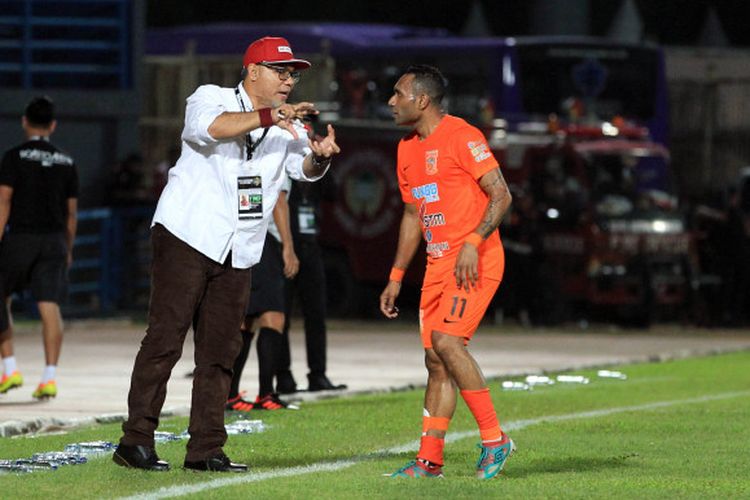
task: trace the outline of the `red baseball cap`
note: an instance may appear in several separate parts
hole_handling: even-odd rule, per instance
[[[289,43],[286,39],[279,37],[265,37],[252,42],[246,49],[243,60],[243,66],[247,66],[254,63],[270,63],[282,65],[289,65],[299,69],[307,69],[312,65],[309,61],[295,58]]]

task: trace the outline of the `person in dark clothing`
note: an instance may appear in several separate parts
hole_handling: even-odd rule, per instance
[[[308,368],[308,391],[339,390],[348,388],[345,384],[333,384],[326,375],[327,361],[326,301],[325,276],[321,250],[318,241],[318,224],[320,212],[320,185],[313,186],[309,183],[294,182],[289,197],[289,212],[292,237],[299,262],[299,273],[291,279],[286,280],[286,308],[281,357],[278,363],[277,380],[277,392],[281,394],[289,394],[297,391],[297,385],[291,371],[291,359],[289,343],[290,319],[294,303],[295,292],[299,297],[301,309],[303,315]]]
[[[299,262],[295,253],[289,223],[289,212],[287,199],[290,183],[288,178],[284,183],[273,211],[273,222],[269,225],[260,260],[252,269],[251,291],[244,322],[241,328],[242,347],[234,363],[232,379],[225,409],[231,411],[298,409],[296,406],[280,399],[274,391],[273,383],[283,346],[282,332],[284,323],[284,282],[298,273]],[[256,345],[259,375],[258,394],[254,402],[246,401],[240,389],[240,382],[256,329],[259,333]]]
[[[23,379],[16,366],[12,341],[13,332],[10,311],[11,294],[29,287],[36,301],[42,322],[46,366],[33,397],[39,399],[54,398],[57,394],[55,374],[62,343],[63,328],[59,305],[64,299],[67,287],[67,271],[72,261],[72,251],[76,228],[78,185],[77,169],[72,158],[49,142],[49,138],[56,128],[54,103],[47,96],[34,98],[28,105],[22,119],[22,125],[27,141],[4,154],[0,168],[0,285],[4,307],[0,307],[0,353],[3,359],[4,371],[0,384],[0,394],[23,385]]]
[[[750,304],[750,262],[748,258],[750,254],[750,207],[748,201],[747,187],[744,202],[742,189],[735,189],[731,192],[726,225],[726,238],[722,243],[725,260],[725,286],[724,303],[726,308],[724,322],[729,326],[745,326],[750,318],[748,311]]]
[[[506,252],[506,265],[505,274],[500,289],[514,291],[501,298],[501,304],[510,312],[516,315],[520,324],[525,327],[529,327],[534,323],[543,319],[544,308],[540,305],[539,267],[544,261],[537,209],[532,192],[519,188],[511,189],[515,202],[514,208],[503,227],[503,241]]]
[[[151,201],[149,192],[146,188],[144,174],[144,164],[142,156],[137,153],[131,153],[115,166],[108,187],[108,204],[115,206],[128,206]]]

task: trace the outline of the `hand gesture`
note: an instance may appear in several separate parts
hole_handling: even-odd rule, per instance
[[[332,125],[327,125],[327,136],[318,141],[317,137],[315,140],[309,139],[308,144],[314,155],[319,158],[323,157],[326,158],[330,158],[335,154],[340,153],[340,149],[336,143],[335,131]]]
[[[295,139],[299,139],[299,135],[294,126],[294,121],[303,119],[305,116],[319,114],[313,103],[305,102],[294,104],[285,104],[273,109],[271,114],[274,124],[291,133]]]

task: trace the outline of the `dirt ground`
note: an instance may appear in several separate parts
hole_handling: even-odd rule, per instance
[[[47,427],[98,420],[121,420],[128,410],[126,402],[132,365],[146,325],[125,320],[68,321],[57,379],[59,394],[53,401],[37,402],[30,396],[43,370],[43,353],[39,323],[29,322],[18,326],[15,338],[15,355],[26,385],[0,396],[0,436],[32,431]],[[690,328],[677,325],[660,325],[647,330],[622,330],[607,326],[531,329],[509,325],[481,327],[470,347],[488,378],[548,371],[570,370],[628,362],[662,359],[743,349],[750,349],[750,330],[711,330]],[[328,352],[328,375],[334,383],[347,383],[349,390],[330,393],[299,393],[290,399],[307,399],[423,385],[426,381],[422,350],[415,323],[383,321],[331,321],[329,325]],[[186,414],[190,400],[193,345],[188,335],[182,358],[174,368],[164,409],[171,413]],[[293,372],[299,386],[305,389],[307,370],[301,320],[295,320],[292,329]],[[257,388],[257,365],[253,348],[242,381],[242,388],[248,392],[247,397],[254,398]]]

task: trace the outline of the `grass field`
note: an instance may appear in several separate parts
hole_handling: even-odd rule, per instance
[[[750,453],[750,351],[710,357],[618,367],[628,375],[628,380],[597,379],[594,372],[579,372],[591,376],[592,384],[542,387],[530,392],[502,392],[494,380],[491,385],[502,424],[519,446],[500,478],[484,483],[473,478],[477,437],[473,420],[461,401],[452,424],[446,449],[446,480],[395,480],[382,477],[413,457],[420,429],[421,391],[414,391],[326,400],[305,404],[301,411],[259,412],[251,418],[263,418],[269,429],[262,434],[231,436],[224,450],[232,459],[250,464],[250,474],[234,475],[197,473],[181,470],[185,442],[161,443],[156,450],[174,466],[169,473],[149,473],[116,467],[108,457],[52,471],[0,476],[0,498],[112,498],[139,495],[143,498],[170,498],[183,495],[195,498],[472,498],[484,497],[548,498],[735,498],[750,497]],[[0,439],[0,459],[28,457],[35,452],[61,450],[69,443],[100,439],[117,441],[120,426],[114,424],[76,430],[61,435]],[[159,430],[181,432],[187,426],[185,417],[164,420]]]

